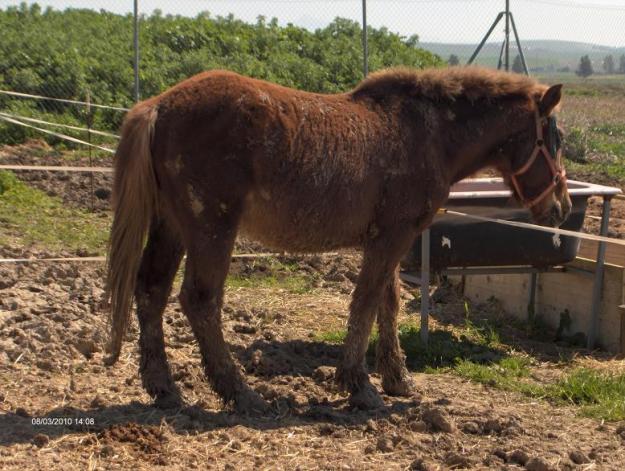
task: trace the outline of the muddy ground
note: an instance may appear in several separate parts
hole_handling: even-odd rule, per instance
[[[0,265],[0,469],[346,469],[511,469],[545,470],[592,469],[621,470],[625,461],[625,430],[622,423],[608,423],[581,417],[577,407],[553,404],[471,382],[450,374],[413,373],[420,393],[412,398],[385,397],[386,408],[374,411],[350,410],[346,396],[336,389],[332,378],[341,347],[318,339],[321,333],[345,328],[350,294],[359,264],[358,254],[344,253],[312,257],[281,257],[282,264],[298,267],[287,275],[310,279],[311,288],[298,293],[282,287],[239,286],[227,289],[223,315],[225,336],[250,385],[272,403],[272,412],[262,417],[249,417],[226,410],[203,380],[198,349],[175,295],[171,296],[165,315],[165,333],[170,364],[185,400],[183,408],[163,411],[152,407],[138,376],[137,326],[130,328],[120,361],[112,368],[104,367],[105,316],[102,306],[103,265],[83,263]],[[528,352],[537,360],[532,373],[539,377],[558,376],[562,357],[594,362],[606,368],[624,368],[623,362],[601,353],[592,353],[529,338],[524,330],[510,325],[505,334],[512,350]],[[91,183],[84,175],[36,177],[36,172],[20,177],[67,200],[67,204],[90,207]],[[466,301],[452,289],[435,296],[437,303],[431,329],[450,329],[462,322]],[[263,273],[268,268],[261,258],[235,261],[232,272],[242,277]],[[419,312],[413,287],[403,286],[401,319],[415,319]],[[0,257],[39,256],[38,248],[0,247]],[[54,157],[5,156],[2,161],[50,163]],[[485,316],[502,316],[495,306],[471,306],[471,310]],[[243,242],[236,249],[241,252],[262,251],[262,247]],[[96,178],[95,188],[109,189],[108,176]],[[107,208],[104,192],[96,207],[96,211]]]

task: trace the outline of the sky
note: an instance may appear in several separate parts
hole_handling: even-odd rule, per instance
[[[367,0],[368,24],[375,27],[386,26],[392,31],[408,36],[416,33],[423,42],[479,43],[500,10],[504,9],[505,0]],[[554,39],[584,42],[608,46],[625,47],[625,0],[510,0],[512,13],[521,39]],[[278,18],[281,24],[291,23],[311,29],[325,26],[336,16],[362,21],[362,0],[168,0],[138,0],[140,12],[149,13],[158,8],[165,14],[177,14],[193,16],[202,11],[208,11],[213,15],[225,15],[232,13],[239,18],[253,23],[259,15]],[[101,9],[119,13],[132,12],[133,0],[38,0],[40,5],[63,9],[67,7]],[[503,20],[493,32],[492,39],[498,41],[503,39]],[[0,0],[0,8],[20,3],[15,0]]]

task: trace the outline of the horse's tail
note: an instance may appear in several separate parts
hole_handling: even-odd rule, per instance
[[[109,323],[110,331],[109,356],[106,361],[110,365],[116,362],[120,354],[123,338],[126,332],[132,306],[137,275],[146,238],[152,218],[157,208],[157,186],[152,162],[151,147],[157,113],[155,104],[145,102],[135,106],[127,115],[122,128],[121,139],[116,152],[114,166],[113,199],[114,216],[109,241],[107,264],[106,299],[110,300],[110,312]]]

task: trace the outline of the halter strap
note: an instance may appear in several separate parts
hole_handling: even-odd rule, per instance
[[[558,149],[554,157],[545,144],[543,131],[542,120],[539,114],[538,107],[535,110],[536,134],[536,143],[530,156],[524,164],[511,175],[511,180],[524,206],[530,208],[544,199],[562,180],[566,181],[566,174],[564,169],[561,164],[561,149]],[[537,196],[531,199],[526,198],[518,181],[517,177],[526,173],[534,163],[540,154],[544,157],[551,173],[551,183]]]

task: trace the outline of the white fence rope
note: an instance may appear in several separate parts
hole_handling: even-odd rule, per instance
[[[118,139],[120,139],[120,136],[110,133],[102,131],[96,130],[58,123],[50,122],[28,117],[0,112],[0,116],[6,117],[23,121],[57,127],[84,132],[88,132],[96,135]]]
[[[106,257],[100,256],[88,257],[83,257],[47,258],[8,258],[0,259],[0,263],[28,263],[51,262],[101,262],[106,261]],[[281,253],[245,253],[243,254],[232,254],[230,258],[262,258],[275,257],[285,255]],[[338,255],[335,253],[329,253],[325,255]]]
[[[83,173],[87,172],[96,173],[113,173],[113,167],[87,167],[65,166],[51,166],[29,165],[0,165],[0,170],[46,171],[73,172]]]
[[[467,218],[484,222],[490,222],[520,228],[530,229],[555,234],[575,237],[581,239],[592,240],[625,246],[625,239],[619,239],[596,235],[550,227],[515,221],[511,221],[474,215],[442,208],[439,212],[443,213]]]
[[[107,259],[104,257],[69,257],[65,258],[10,258],[0,259],[0,263],[18,263],[41,262],[97,262],[104,261]]]
[[[535,224],[511,221],[474,215],[441,208],[438,213],[464,217],[484,222],[489,222],[506,225],[514,227],[535,230],[555,234],[575,237],[581,239],[591,240],[625,246],[625,240],[601,236],[556,228],[536,225]],[[0,259],[0,263],[27,263],[50,262],[84,262],[105,261],[106,257],[70,257],[68,258],[12,258]],[[274,257],[287,254],[283,253],[250,253],[248,254],[233,254],[230,258],[253,258]],[[322,255],[337,255],[337,253],[325,253]]]
[[[96,104],[75,100],[63,99],[43,96],[30,94],[11,91],[5,90],[0,90],[0,94],[2,94],[24,98],[40,100],[45,100],[77,105],[95,107],[93,108],[108,109],[118,111],[129,111],[128,108],[113,106]]]
[[[20,121],[15,119],[0,115],[0,119],[8,122],[14,124],[33,129],[68,141],[88,146],[114,154],[115,150],[97,145],[93,144],[87,142],[61,133],[57,133],[52,131],[34,126]]]

